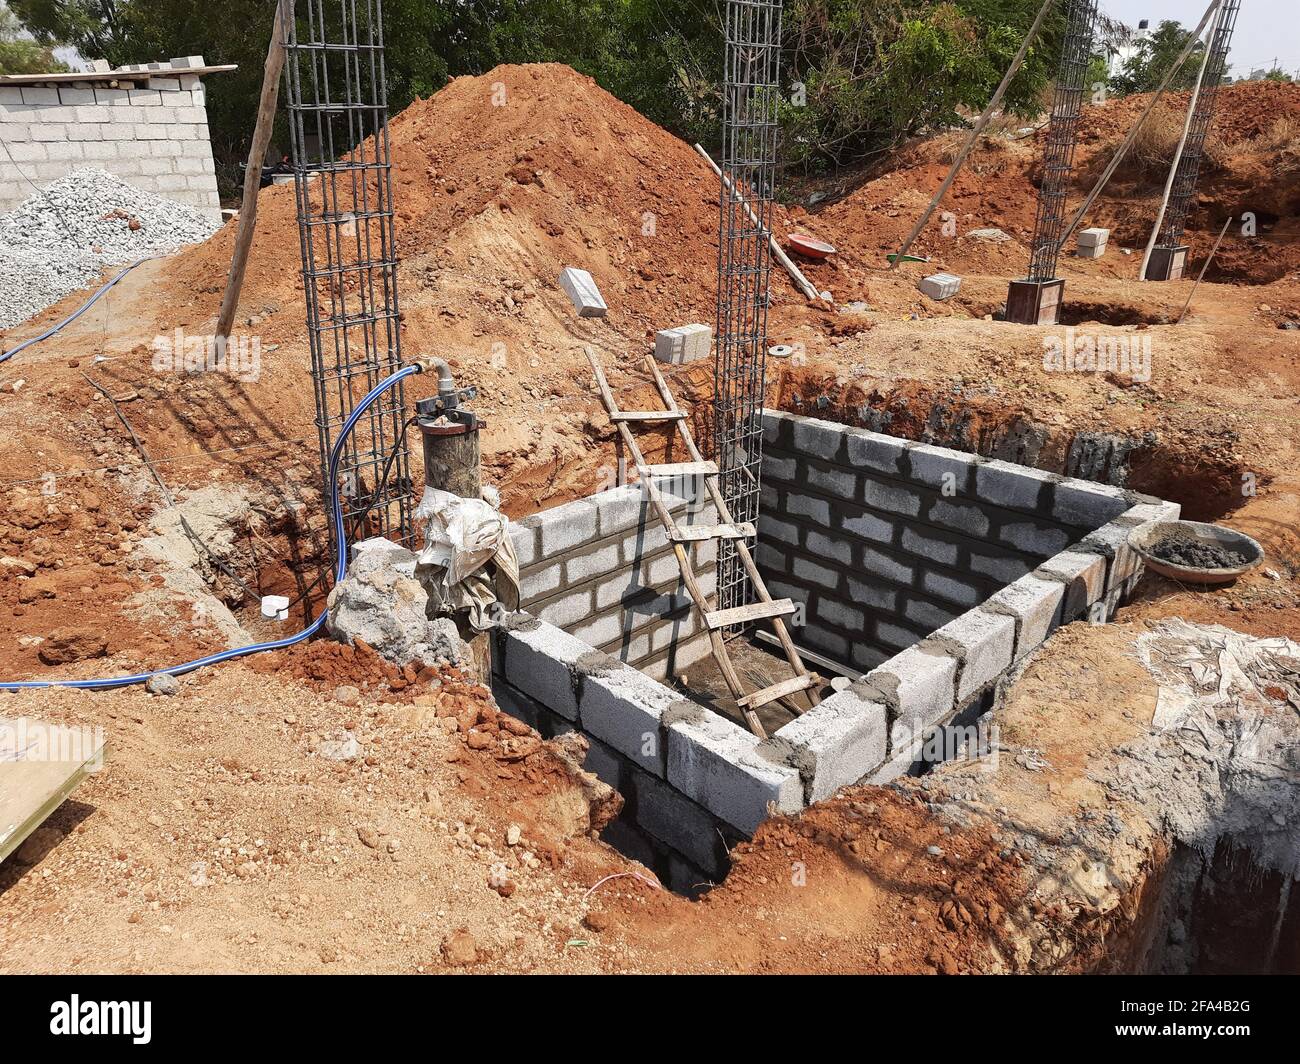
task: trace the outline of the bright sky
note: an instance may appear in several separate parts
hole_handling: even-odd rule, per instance
[[[1283,70],[1295,76],[1300,69],[1300,13],[1297,0],[1242,0],[1229,55],[1229,74],[1235,78],[1248,76],[1252,69],[1272,67],[1275,58]],[[1101,0],[1100,7],[1108,15],[1134,27],[1141,18],[1149,19],[1153,30],[1161,20],[1174,19],[1190,29],[1198,23],[1210,0]]]

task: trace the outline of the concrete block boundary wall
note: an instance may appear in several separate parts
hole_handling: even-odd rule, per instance
[[[219,222],[220,206],[206,110],[206,90],[201,76],[193,71],[205,69],[201,57],[186,57],[168,62],[94,71],[101,77],[67,80],[54,73],[46,80],[0,81],[0,134],[14,162],[0,169],[0,211],[9,211],[33,194],[32,183],[41,189],[76,169],[91,167],[102,169],[138,188],[200,209]]]
[[[826,492],[834,526],[844,533],[846,522],[869,513],[878,523],[859,521],[856,550],[879,550],[882,540],[898,546],[902,537],[927,527],[937,534],[914,540],[915,560],[938,571],[946,559],[960,568],[972,566],[972,551],[990,541],[1001,542],[1019,566],[1040,553],[1043,560],[965,611],[871,669],[850,686],[777,731],[766,743],[800,772],[808,803],[823,799],[842,787],[864,780],[884,783],[915,765],[926,733],[987,702],[996,683],[1060,626],[1080,619],[1107,622],[1142,576],[1142,562],[1127,546],[1129,531],[1148,522],[1177,519],[1179,505],[1103,485],[780,411],[763,411],[767,451],[762,475],[778,484],[807,486],[805,501]],[[838,576],[845,583],[861,572],[862,555],[840,555],[841,561],[822,555],[821,565],[844,570]],[[783,586],[781,592],[805,603],[806,620],[814,632],[820,617],[816,596]],[[908,496],[887,489],[908,482],[915,513],[890,515],[887,507]],[[821,543],[807,538],[815,529],[799,527],[796,548],[815,558]],[[974,513],[987,518],[978,535],[961,536],[960,523]],[[774,531],[767,510],[760,520],[760,550]],[[964,549],[967,553],[925,555],[936,544]],[[1076,533],[1078,537],[1054,542],[1052,530]],[[933,494],[946,484],[956,487],[956,495]],[[913,572],[910,587],[921,582]]]

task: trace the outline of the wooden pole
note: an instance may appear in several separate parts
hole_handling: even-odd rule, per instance
[[[1178,317],[1174,324],[1180,324],[1190,306],[1193,297],[1207,270],[1210,263],[1217,252],[1229,226],[1233,219],[1229,215],[1209,255],[1203,264],[1198,276]]]
[[[1212,0],[1182,52],[1170,66],[1157,89],[1083,203],[1066,227],[1058,244],[1058,254],[1106,185],[1131,146],[1144,123],[1162,96],[1172,78],[1190,54],[1195,44],[1200,38],[1211,17],[1219,10],[1222,0]]]
[[[986,108],[972,128],[962,148],[955,159],[946,178],[890,263],[888,269],[893,270],[907,253],[950,188],[980,134],[986,127],[994,112],[1000,104],[1010,83],[1022,64],[1032,42],[1036,37],[1047,14],[1055,0],[1045,0],[1036,18],[1006,73]]]
[[[229,339],[237,309],[254,232],[263,163],[271,138],[277,106],[280,80],[285,58],[284,46],[293,16],[294,0],[278,0],[264,71],[264,75],[254,133],[245,174],[243,194],[233,255],[215,333],[217,337]]]
[[[1222,7],[1214,19],[1205,48],[1205,52],[1189,102],[1183,130],[1168,173],[1157,215],[1145,249],[1139,272],[1139,280],[1145,280],[1150,259],[1163,222],[1174,181],[1182,159],[1210,57],[1214,40],[1222,17]]]
[[[807,298],[820,300],[820,293],[799,269],[780,246],[769,230],[767,236],[772,253],[794,281],[796,285]],[[709,164],[714,171],[722,180],[728,190],[736,194],[749,217],[757,227],[763,228],[762,224],[742,194],[735,189],[732,183],[722,172],[720,168],[698,142],[694,148]]]

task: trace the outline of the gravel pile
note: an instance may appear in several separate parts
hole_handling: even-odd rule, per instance
[[[107,267],[128,263],[143,257],[171,252],[187,244],[207,240],[220,225],[195,207],[176,203],[134,187],[101,170],[91,168],[74,171],[32,196],[0,220],[0,329],[17,325],[73,292],[94,284]]]

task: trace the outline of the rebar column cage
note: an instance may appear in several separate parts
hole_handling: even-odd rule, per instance
[[[776,161],[782,9],[781,0],[728,0],[726,7],[718,272],[716,323],[714,449],[723,495],[736,523],[753,522],[758,518],[762,450],[761,408],[763,403],[771,258],[769,243]],[[733,541],[720,542],[717,569],[717,606],[724,610],[749,603],[752,588]]]
[[[1226,72],[1228,51],[1240,8],[1240,0],[1224,0],[1215,22],[1199,96],[1189,124],[1184,150],[1176,170],[1158,244],[1161,248],[1177,248],[1182,244],[1186,223],[1196,192],[1205,143],[1214,112],[1218,93]]]
[[[298,0],[296,21],[287,31],[285,80],[305,298],[323,476],[328,476],[329,454],[338,431],[356,405],[379,381],[402,367],[381,0]],[[406,543],[412,535],[410,458],[403,432],[406,416],[405,393],[400,385],[389,390],[357,423],[339,465],[340,500],[350,537],[384,536]],[[381,483],[384,466],[393,456],[387,484]]]
[[[1077,140],[1077,129],[1082,107],[1085,77],[1090,60],[1093,31],[1097,13],[1097,0],[1068,0],[1066,23],[1057,73],[1042,172],[1027,281],[1036,282],[1055,280],[1062,238],[1066,222],[1066,200]]]

